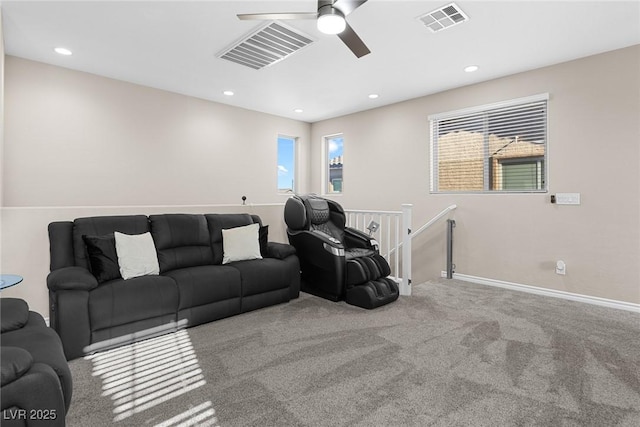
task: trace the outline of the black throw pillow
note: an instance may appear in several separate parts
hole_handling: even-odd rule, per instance
[[[264,226],[259,227],[259,244],[261,256],[264,258],[267,257],[268,253],[268,225]]]
[[[85,243],[92,273],[96,278],[99,284],[107,281],[121,278],[115,244],[115,238],[113,233],[102,236],[91,236],[83,235],[82,237]]]

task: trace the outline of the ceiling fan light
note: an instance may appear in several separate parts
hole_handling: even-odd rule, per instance
[[[68,49],[61,47],[57,47],[53,50],[57,53],[61,55],[69,56],[72,55],[72,52]]]
[[[317,22],[317,27],[320,32],[327,34],[338,34],[345,30],[346,26],[346,22],[344,17],[342,13],[338,10],[334,8],[329,6],[330,7],[324,7],[319,10],[319,14]]]

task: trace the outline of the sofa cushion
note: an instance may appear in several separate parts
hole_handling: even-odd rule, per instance
[[[91,291],[89,295],[89,311],[91,331],[108,328],[132,322],[177,312],[179,297],[177,285],[172,278],[161,276],[143,276],[125,280],[117,280],[106,283]]]
[[[148,275],[158,275],[160,271],[157,256],[157,254],[153,239],[149,232],[137,235],[131,235],[115,232],[116,251],[118,258],[118,264],[120,268],[120,273],[123,279],[128,279]]]
[[[150,215],[151,230],[158,254],[158,259],[161,272],[189,267],[213,264],[213,254],[211,249],[209,232],[206,220],[203,215],[180,214],[168,214],[164,215]]]
[[[207,266],[191,267],[183,269],[173,270],[165,274],[177,283],[180,293],[179,310],[183,309],[220,301],[241,296],[241,280],[239,270],[228,266],[213,266]]]
[[[266,226],[260,226],[259,231],[259,240],[260,252],[263,258],[268,256],[269,251],[268,250],[268,231],[269,225],[264,225]]]
[[[103,236],[92,236],[82,235],[84,243],[85,243],[91,271],[99,283],[103,283],[107,281],[117,279],[121,277],[115,243],[115,238],[113,233]]]
[[[213,253],[213,260],[214,264],[221,264],[223,259],[223,241],[222,230],[253,224],[255,222],[251,215],[247,214],[206,214],[205,217],[207,221],[210,237],[211,246]]]
[[[281,260],[273,258],[266,258],[264,259],[235,262],[230,265],[239,271],[242,281],[242,295],[243,297],[289,287],[291,280],[291,272],[287,264]]]
[[[102,236],[112,233],[116,231],[127,234],[141,234],[149,231],[149,226],[147,217],[143,215],[129,215],[125,216],[103,216],[79,218],[74,220],[73,233],[73,240],[75,261],[75,265],[89,269],[89,262],[87,256],[86,247],[82,238],[83,235],[94,236]]]
[[[222,230],[223,240],[223,264],[227,264],[236,261],[258,259],[262,258],[259,241],[259,224],[250,224],[250,225],[231,228]]]

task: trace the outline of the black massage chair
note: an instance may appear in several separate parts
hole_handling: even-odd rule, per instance
[[[291,197],[285,204],[284,214],[289,242],[296,248],[301,267],[301,286],[303,291],[334,301],[344,300],[350,304],[368,309],[373,309],[394,301],[399,297],[398,283],[389,277],[390,267],[386,260],[379,254],[377,243],[367,234],[355,229],[345,226],[345,213],[341,206],[336,202],[313,195]]]

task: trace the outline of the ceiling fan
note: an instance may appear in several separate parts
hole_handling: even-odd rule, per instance
[[[317,5],[317,12],[281,13],[237,14],[238,18],[242,20],[286,20],[309,19],[316,19],[318,28],[322,32],[328,34],[336,34],[358,58],[366,55],[371,52],[364,43],[346,21],[344,18],[368,0],[318,0]]]

